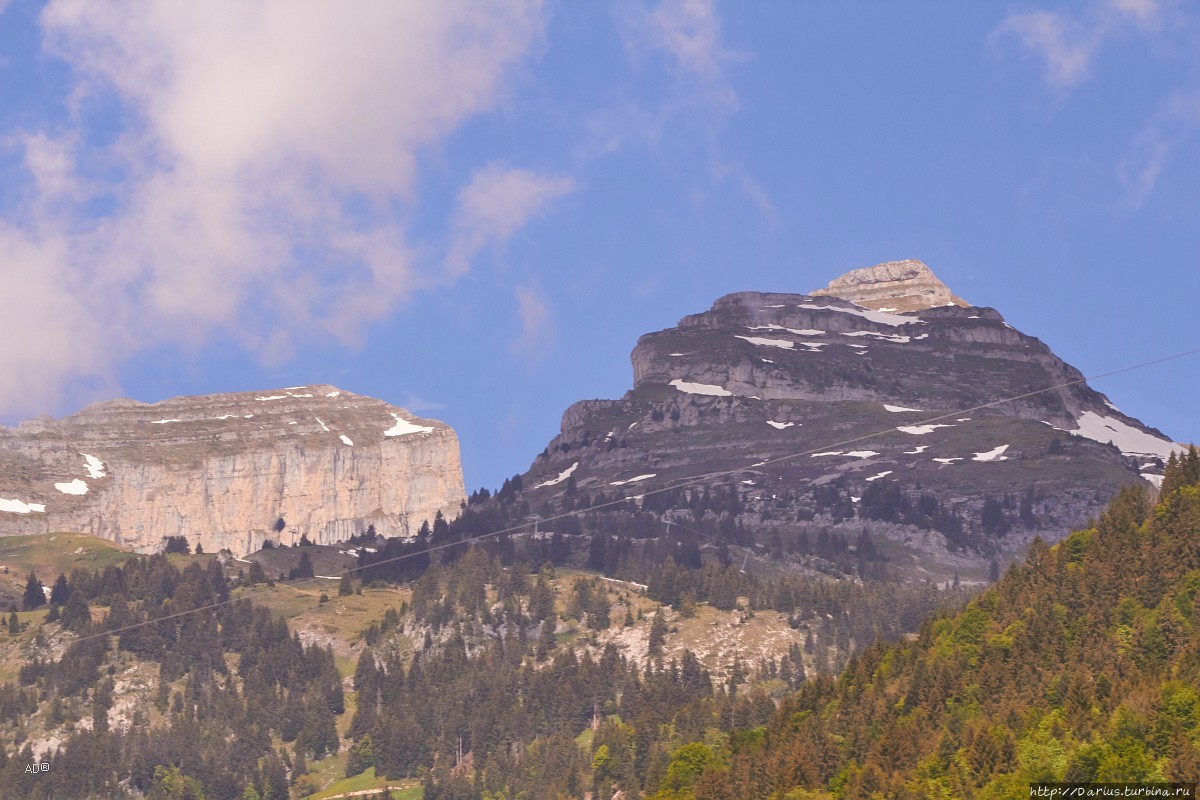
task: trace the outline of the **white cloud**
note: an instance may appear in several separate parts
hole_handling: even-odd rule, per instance
[[[545,296],[534,286],[519,286],[515,292],[521,324],[521,333],[512,343],[512,349],[516,353],[532,357],[538,355],[548,347],[552,331],[549,306]]]
[[[1129,31],[1131,22],[1144,31],[1154,31],[1161,27],[1161,8],[1157,0],[1107,0],[1094,7],[1083,21],[1063,12],[1040,10],[1014,12],[1008,15],[993,32],[990,38],[994,41],[1015,37],[1025,50],[1043,62],[1047,84],[1057,89],[1069,90],[1081,84],[1090,77],[1096,57],[1110,40]]]
[[[1135,211],[1147,201],[1177,148],[1200,132],[1200,93],[1195,78],[1200,62],[1195,42],[1196,23],[1187,6],[1150,0],[1101,0],[1074,17],[1060,12],[1038,10],[1012,13],[991,34],[992,43],[1015,37],[1027,51],[1044,61],[1046,83],[1059,90],[1071,90],[1091,78],[1101,53],[1122,40],[1137,36],[1155,57],[1183,61],[1182,68],[1177,70],[1181,85],[1166,93],[1114,169],[1122,193],[1114,205],[1125,211]]]
[[[105,330],[88,311],[89,286],[85,277],[65,267],[66,255],[62,241],[21,232],[0,220],[0,298],[4,298],[4,309],[0,316],[0,407],[39,411],[61,400],[63,392],[80,382],[104,384],[110,363],[109,347],[123,345],[123,332]],[[44,380],[45,375],[54,376],[55,380]]]
[[[28,298],[0,323],[0,414],[39,410],[73,380],[106,380],[114,368],[138,350],[168,343],[201,344],[215,335],[232,335],[267,358],[287,357],[296,338],[316,331],[352,343],[366,324],[389,313],[422,283],[404,230],[407,212],[416,202],[416,158],[466,121],[504,99],[508,71],[528,56],[543,34],[541,4],[532,0],[496,6],[471,2],[339,4],[275,0],[265,2],[143,3],[121,0],[52,0],[42,14],[45,48],[69,63],[78,81],[70,98],[76,128],[60,135],[7,132],[22,148],[29,178],[17,216],[0,223],[0,296]],[[128,123],[110,143],[98,148],[89,139],[91,98],[119,107]]]
[[[702,156],[710,178],[743,194],[773,226],[777,221],[777,212],[765,188],[743,166],[722,157],[716,144],[716,133],[739,108],[738,96],[728,73],[728,65],[751,58],[747,53],[728,48],[724,42],[721,18],[714,0],[663,0],[652,6],[638,0],[628,0],[616,6],[615,18],[627,51],[636,67],[643,61],[662,60],[666,65],[670,89],[657,107],[646,107],[642,102],[628,98],[592,116],[588,121],[588,148],[596,155],[606,155],[631,143],[678,150],[680,139],[692,139],[693,130],[681,138],[676,131],[681,124],[692,128],[697,119],[708,135],[702,138],[707,145]]]
[[[475,172],[469,184],[459,193],[453,228],[453,236],[446,259],[446,270],[452,276],[460,275],[468,270],[474,257],[487,247],[501,246],[518,230],[555,200],[575,190],[575,183],[570,177],[554,174],[544,174],[497,164],[492,164]]]
[[[1038,10],[1013,13],[1006,18],[994,34],[999,37],[1015,36],[1025,48],[1044,62],[1047,83],[1056,88],[1069,89],[1081,84],[1088,76],[1093,58],[1102,38],[1098,30],[1087,28],[1061,13]]]
[[[634,53],[656,52],[666,55],[676,75],[684,80],[687,89],[676,94],[687,94],[689,102],[710,106],[723,113],[732,113],[739,103],[725,70],[725,64],[742,56],[726,49],[722,43],[721,22],[713,0],[663,0],[655,8],[649,8],[639,4],[630,4],[622,7],[618,20],[627,47]]]
[[[1125,192],[1124,197],[1127,208],[1135,210],[1143,205],[1151,194],[1174,152],[1184,143],[1200,133],[1200,90],[1176,91],[1164,101],[1133,142],[1117,169],[1118,178]]]
[[[648,29],[656,44],[670,54],[682,68],[689,72],[709,78],[716,78],[721,76],[725,55],[720,43],[720,23],[717,17],[714,3],[709,0],[665,0],[656,9],[648,12]]]
[[[1155,28],[1159,27],[1162,8],[1157,0],[1109,0],[1109,7],[1119,15],[1133,18],[1136,23],[1145,28]]]

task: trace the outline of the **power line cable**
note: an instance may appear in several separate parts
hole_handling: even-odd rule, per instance
[[[1089,376],[1085,376],[1069,381],[928,418],[918,423],[914,427],[931,424],[953,417],[957,417],[1035,396],[1168,362],[1200,353],[1200,347],[1184,351]],[[642,497],[688,488],[717,478],[728,477],[755,468],[781,463],[805,456],[884,436],[894,431],[895,427],[884,429],[815,448],[800,451],[757,462],[752,465],[708,472],[665,486],[643,492]],[[455,547],[467,545],[508,534],[525,532],[528,523],[430,546],[415,552],[401,554],[390,558],[343,570],[342,575],[352,574],[366,569],[393,563]],[[102,632],[79,637],[78,641],[112,635],[194,613],[221,608],[243,598],[230,598],[223,601]],[[629,498],[619,498],[583,509],[564,512],[539,519],[542,524],[625,504]]]

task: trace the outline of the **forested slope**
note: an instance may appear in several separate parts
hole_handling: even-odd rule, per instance
[[[1030,781],[1195,781],[1200,772],[1200,466],[1195,450],[1177,462],[1173,458],[1156,504],[1141,487],[1125,489],[1094,524],[1051,548],[1037,542],[1023,565],[1011,568],[1001,581],[954,616],[928,622],[914,641],[871,648],[853,659],[839,679],[813,679],[783,703],[767,725],[732,736],[732,744],[702,753],[706,771],[669,796],[713,800],[720,798],[786,798],[796,800],[835,798],[1008,798],[1027,796]]]

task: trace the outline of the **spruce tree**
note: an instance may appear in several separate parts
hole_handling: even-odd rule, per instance
[[[24,610],[33,610],[46,604],[46,598],[43,585],[37,576],[32,570],[29,574],[23,596],[23,606]]]
[[[667,631],[664,608],[660,605],[651,626],[648,644],[648,655],[655,658],[661,657],[663,653],[663,648]]]
[[[64,574],[60,573],[56,579],[51,590],[49,601],[53,604],[61,606],[65,605],[71,593],[67,578]]]
[[[91,624],[90,610],[81,590],[76,590],[71,592],[68,600],[62,611],[62,624],[65,629],[77,632],[85,630]]]

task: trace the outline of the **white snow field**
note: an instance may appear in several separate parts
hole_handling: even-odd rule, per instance
[[[35,512],[44,513],[45,509],[45,504],[40,504],[26,503],[22,501],[14,499],[6,499],[0,498],[0,511],[13,513],[24,514]]]
[[[766,330],[785,331],[795,335],[806,336],[818,336],[826,334],[826,331],[814,329],[793,329],[775,324],[768,324],[759,326],[747,326],[747,330]]]
[[[619,486],[631,483],[639,482],[648,479],[655,477],[657,473],[649,473],[640,475],[623,480],[614,481],[609,483],[610,486]]]
[[[925,325],[925,321],[915,317],[903,316],[895,314],[880,312],[862,308],[847,308],[828,306],[807,305],[803,308],[817,310],[825,310],[850,314],[862,317],[876,323],[893,326],[907,325],[917,323]]]
[[[794,343],[789,340],[775,339],[749,336],[735,335],[735,337],[746,341],[756,345],[763,346],[775,347],[789,350],[794,348]]]
[[[719,386],[699,383],[688,382],[681,379],[673,379],[669,385],[674,387],[680,391],[691,394],[696,394],[714,396],[732,396],[731,392]]]
[[[392,415],[396,422],[394,426],[384,432],[384,435],[390,437],[422,432],[431,432],[434,428],[427,426],[419,426],[405,420],[398,415],[393,413]]]
[[[913,435],[923,435],[928,434],[939,428],[955,427],[953,425],[941,424],[925,424],[927,425],[907,426],[900,426],[895,429],[898,431]]]
[[[1125,454],[1155,455],[1165,459],[1173,452],[1180,453],[1187,452],[1182,446],[1137,429],[1115,418],[1102,416],[1087,410],[1077,421],[1078,428],[1070,433],[1104,443],[1112,443]]]
[[[556,478],[548,480],[534,487],[535,488],[544,488],[544,487],[556,485],[568,479],[575,471],[579,465],[579,462],[574,462],[571,466],[561,472]]]
[[[92,455],[80,453],[85,458],[87,470],[90,478],[95,479],[103,478],[106,474],[103,463],[100,459]]]
[[[972,460],[979,462],[989,462],[993,461],[1008,460],[1003,454],[1011,445],[1005,444],[997,447],[990,451],[975,453]]]

